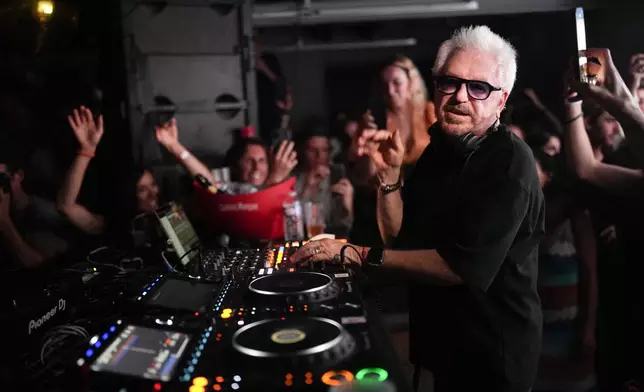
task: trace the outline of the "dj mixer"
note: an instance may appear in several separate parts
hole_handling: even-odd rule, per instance
[[[300,244],[293,242],[280,247],[264,249],[208,251],[198,276],[173,272],[154,277],[133,299],[128,313],[91,338],[82,356],[75,361],[83,376],[82,391],[181,391],[194,392],[217,391],[343,391],[347,390],[408,391],[407,382],[373,305],[362,296],[361,272],[335,263],[294,265],[285,261]]]

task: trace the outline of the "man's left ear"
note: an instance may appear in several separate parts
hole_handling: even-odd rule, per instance
[[[509,95],[509,93],[505,91],[503,91],[501,96],[499,104],[499,108],[497,112],[497,118],[500,118],[502,113],[504,109],[505,111],[505,106],[507,102]]]

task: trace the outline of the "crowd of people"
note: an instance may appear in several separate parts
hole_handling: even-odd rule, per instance
[[[496,265],[492,275],[482,271],[468,273],[450,264],[457,276],[453,279],[466,281],[471,289],[505,298],[522,328],[530,329],[536,319],[542,329],[534,391],[613,391],[634,379],[643,380],[644,362],[638,352],[644,348],[644,293],[638,281],[644,271],[641,241],[644,236],[644,210],[639,201],[644,190],[644,90],[644,54],[633,55],[627,77],[621,77],[607,48],[591,51],[601,62],[601,76],[593,85],[575,81],[573,68],[561,101],[544,104],[530,88],[522,92],[540,116],[524,116],[517,110],[505,110],[516,79],[516,55],[510,45],[484,27],[460,30],[438,50],[431,88],[435,95],[432,103],[425,83],[411,59],[399,55],[384,65],[380,73],[381,101],[357,118],[342,117],[340,138],[323,121],[312,121],[300,130],[290,130],[291,139],[284,139],[281,130],[288,127],[289,110],[296,108],[279,72],[271,71],[270,61],[258,61],[265,87],[262,99],[264,117],[259,135],[240,138],[229,148],[223,164],[231,170],[232,180],[259,188],[273,186],[295,175],[298,198],[322,205],[327,230],[362,246],[422,250],[420,229],[442,238],[457,224],[465,226],[480,225],[461,232],[483,242],[481,230],[496,231],[506,217],[496,206],[482,212],[493,198],[511,210],[506,215],[534,215],[515,224],[528,232],[525,247],[538,244],[538,278],[530,281],[530,265],[518,263],[513,269]],[[102,116],[83,106],[69,114],[69,126],[80,145],[55,201],[30,195],[22,185],[26,175],[23,155],[16,153],[0,157],[0,252],[3,268],[35,267],[64,254],[88,237],[130,232],[135,219],[155,211],[164,199],[151,169],[141,166],[126,175],[129,180],[122,199],[114,200],[114,213],[97,213],[77,200],[88,168],[106,129]],[[458,146],[437,129],[472,129],[484,123],[483,131],[509,135],[492,153],[507,170],[535,175],[535,185],[527,181],[515,190],[490,195],[490,185],[472,176],[470,185],[453,182],[463,174],[461,166],[439,182],[419,182],[417,171],[452,165],[455,158],[440,151],[456,149],[467,166],[480,146],[459,138]],[[156,127],[156,140],[180,163],[191,178],[199,174],[214,183],[212,171],[180,142],[180,124],[174,119]],[[435,202],[434,210],[457,203],[468,203],[466,212],[440,220],[402,224],[403,201],[389,196],[406,187],[416,195],[404,195],[405,209]],[[516,299],[494,282],[500,274],[536,288],[542,319],[525,315],[529,294]],[[494,306],[473,295],[468,299],[471,310],[480,304],[490,325],[468,326],[497,332]],[[530,160],[502,161],[510,145],[517,151],[530,151]],[[477,194],[444,194],[431,186],[449,188],[463,186]],[[497,239],[507,243],[506,253],[522,242],[515,237]],[[523,376],[522,356],[512,358],[519,378]],[[529,189],[532,198],[519,206],[522,190]],[[565,107],[563,120],[551,112],[558,104]],[[488,161],[480,161],[478,170],[495,170]],[[532,347],[522,346],[508,337],[507,344],[516,344],[529,354]],[[436,363],[421,363],[430,366],[453,375]],[[440,310],[441,297],[429,301]],[[415,290],[416,296],[438,294]],[[419,213],[416,220],[435,215]],[[464,244],[456,253],[468,254]],[[545,212],[540,206],[540,196],[545,200]],[[397,162],[398,171],[391,171],[392,162]],[[475,320],[460,314],[462,322]],[[424,157],[426,151],[435,151],[430,158]]]

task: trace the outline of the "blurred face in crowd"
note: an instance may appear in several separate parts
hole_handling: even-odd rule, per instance
[[[639,88],[637,91],[637,96],[639,104],[640,109],[643,113],[644,111],[644,88]]]
[[[558,136],[551,135],[548,139],[542,148],[544,152],[548,155],[553,157],[557,155],[561,152],[561,141]]]
[[[269,167],[268,159],[265,147],[253,144],[247,146],[246,150],[239,163],[241,178],[241,182],[251,184],[258,187],[263,185],[268,175]]]
[[[140,212],[153,212],[158,209],[158,199],[159,189],[153,176],[149,171],[145,171],[136,184],[136,190],[137,206]]]
[[[543,188],[549,183],[552,178],[553,177],[549,174],[543,171],[541,164],[537,161],[535,161],[536,165],[536,169],[538,176],[539,182],[542,188]]]
[[[12,174],[6,164],[0,163],[0,176],[9,176],[10,189],[12,194],[19,194],[22,190],[22,182],[24,178],[24,172],[21,170]]]
[[[306,141],[304,148],[304,157],[307,170],[308,169],[313,169],[321,165],[329,165],[330,161],[330,147],[329,138],[322,136],[313,136]]]
[[[621,126],[617,120],[608,113],[604,111],[598,118],[596,122],[597,131],[599,132],[599,136],[601,140],[602,147],[616,148],[619,143],[622,139],[623,130]]]
[[[439,123],[442,129],[449,134],[460,135],[472,132],[478,135],[485,133],[498,119],[508,97],[508,92],[502,91],[492,91],[486,99],[475,99],[469,94],[465,83],[448,85],[443,87],[456,87],[456,91],[450,94],[439,91],[444,88],[440,87],[437,78],[435,98],[436,111]],[[498,65],[493,55],[487,53],[471,50],[457,50],[449,58],[438,76],[442,76],[475,81],[485,82],[496,88],[500,86],[499,76],[497,70]],[[471,91],[481,97],[481,90],[485,88],[481,83],[470,86],[475,90]]]
[[[384,69],[382,73],[382,78],[386,93],[387,102],[392,110],[404,108],[411,97],[411,83],[407,72],[403,69],[397,66],[392,65]]]

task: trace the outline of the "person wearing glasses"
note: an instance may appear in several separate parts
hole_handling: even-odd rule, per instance
[[[409,179],[402,183],[401,170],[404,160],[404,147],[399,132],[375,131],[361,135],[360,153],[373,159],[381,185],[378,196],[378,223],[387,249],[356,246],[344,251],[344,262],[360,264],[367,274],[402,277],[410,284],[410,355],[418,370],[424,368],[433,372],[436,391],[471,391],[528,392],[535,379],[541,347],[542,314],[537,289],[537,249],[544,230],[544,201],[533,155],[528,146],[500,123],[499,118],[515,82],[517,70],[516,53],[512,45],[485,26],[461,28],[440,47],[434,66],[435,102],[438,121],[430,130],[431,142],[421,155]],[[345,244],[334,240],[308,242],[290,258],[293,263],[336,259]]]

